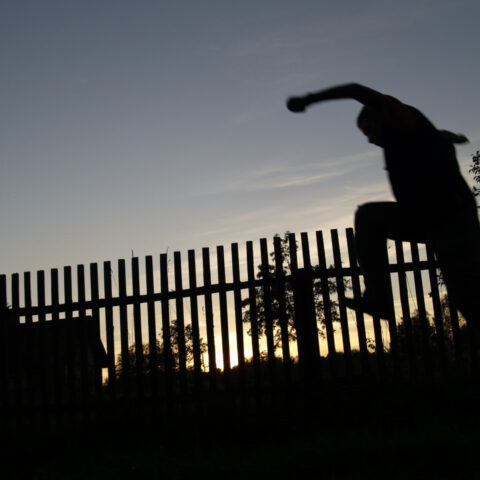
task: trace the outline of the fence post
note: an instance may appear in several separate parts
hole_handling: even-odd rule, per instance
[[[0,406],[2,409],[2,418],[7,410],[5,407],[9,405],[10,381],[8,365],[9,367],[9,352],[8,343],[10,339],[9,336],[10,315],[8,310],[7,301],[7,284],[6,275],[0,275],[0,356]]]
[[[320,355],[318,341],[318,337],[312,279],[312,272],[305,269],[297,269],[292,275],[294,294],[294,301],[295,315],[294,319],[297,336],[298,355],[302,378],[306,385],[314,385],[319,378],[319,365]]]

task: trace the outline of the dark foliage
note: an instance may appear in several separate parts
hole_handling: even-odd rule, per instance
[[[468,172],[473,174],[473,178],[476,183],[480,183],[480,151],[477,150],[476,154],[472,155],[472,163]],[[480,188],[479,188],[475,186],[473,188],[473,192],[476,197],[480,194]]]
[[[149,374],[153,368],[160,370],[164,370],[165,357],[163,343],[157,339],[155,343],[155,352],[151,352],[150,344],[145,342],[142,346],[142,373]],[[116,372],[118,377],[136,374],[136,367],[137,357],[135,344],[131,344],[128,350],[128,368],[125,367],[121,354],[117,355]],[[177,320],[172,320],[170,327],[170,336],[172,360],[174,369],[178,369],[179,365],[179,330]],[[194,347],[192,326],[189,324],[184,327],[185,336],[184,338],[185,342],[186,364],[187,369],[193,369],[194,353]],[[207,343],[201,337],[199,343],[201,355],[201,365],[202,371],[205,367],[204,355],[207,351]],[[151,361],[154,360],[154,365]]]
[[[288,335],[289,341],[294,341],[297,337],[294,322],[294,294],[291,280],[287,280],[283,283],[278,281],[275,265],[275,253],[271,252],[270,257],[273,264],[268,264],[268,270],[261,263],[258,267],[257,278],[261,280],[267,276],[270,280],[269,286],[270,308],[272,318],[274,337],[274,345],[276,350],[280,348],[282,342],[280,314],[283,298],[288,329]],[[322,294],[322,283],[319,277],[320,266],[311,267],[313,279],[313,290],[319,334],[325,338],[325,303]],[[256,287],[255,292],[255,297],[258,331],[259,336],[266,335],[266,316],[265,293],[264,287]],[[282,275],[289,276],[292,272],[290,254],[289,232],[287,231],[281,239],[281,253]],[[338,308],[338,301],[336,300],[337,284],[334,279],[328,279],[328,291],[330,295],[330,303],[333,322],[340,320]],[[250,297],[242,300],[243,316],[243,322],[251,325]],[[344,288],[349,289],[349,282],[344,279]],[[253,335],[250,327],[248,334]],[[280,237],[277,233],[274,237]],[[294,246],[298,250],[298,245]],[[333,266],[328,267],[333,270]]]

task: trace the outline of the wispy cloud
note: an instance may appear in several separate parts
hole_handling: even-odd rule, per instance
[[[282,189],[294,187],[298,187],[320,183],[329,179],[343,175],[346,172],[342,170],[335,170],[315,173],[313,170],[302,174],[291,172],[278,172],[246,179],[239,184],[237,188],[243,185],[243,189],[248,191],[272,189]]]
[[[370,150],[369,151],[337,157],[328,157],[320,159],[318,162],[299,165],[295,163],[291,162],[289,164],[275,165],[270,164],[254,170],[255,174],[260,175],[274,173],[278,171],[284,171],[305,170],[315,168],[326,168],[341,167],[355,163],[362,160],[373,158],[379,155],[377,150]]]
[[[220,182],[216,181],[214,185],[204,185],[201,192],[196,191],[195,195],[209,195],[222,193],[249,192],[295,188],[317,184],[345,175],[351,175],[355,170],[365,167],[365,160],[377,158],[379,152],[369,151],[358,154],[322,159],[314,163],[304,163],[292,161],[283,161],[267,163],[256,169],[244,172],[239,176]]]

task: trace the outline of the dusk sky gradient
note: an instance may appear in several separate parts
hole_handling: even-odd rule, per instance
[[[457,148],[459,162],[471,185],[468,169],[472,154],[480,148],[480,66],[478,61],[480,4],[477,0],[335,1],[143,1],[43,1],[3,0],[0,6],[1,104],[0,124],[2,253],[0,257],[0,272],[5,274],[126,258],[182,250],[256,240],[289,230],[299,232],[351,227],[356,206],[364,202],[392,198],[383,165],[381,150],[368,144],[354,124],[360,107],[355,101],[330,102],[312,107],[306,114],[294,115],[285,108],[286,97],[354,81],[392,95],[420,109],[437,127],[465,134],[472,143]]]

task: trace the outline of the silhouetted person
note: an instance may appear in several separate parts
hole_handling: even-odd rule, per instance
[[[369,142],[383,148],[385,163],[396,202],[377,202],[361,205],[355,213],[355,231],[357,252],[360,266],[364,276],[365,292],[360,300],[347,299],[347,306],[384,318],[391,318],[394,313],[388,270],[387,239],[428,243],[432,246],[440,265],[450,296],[467,320],[477,322],[480,315],[480,230],[475,199],[460,172],[453,144],[469,142],[466,137],[436,128],[420,111],[394,98],[358,84],[348,84],[297,97],[288,98],[287,105],[289,110],[297,113],[305,111],[306,107],[314,103],[337,99],[354,99],[364,105],[357,119],[358,128],[368,137]]]

